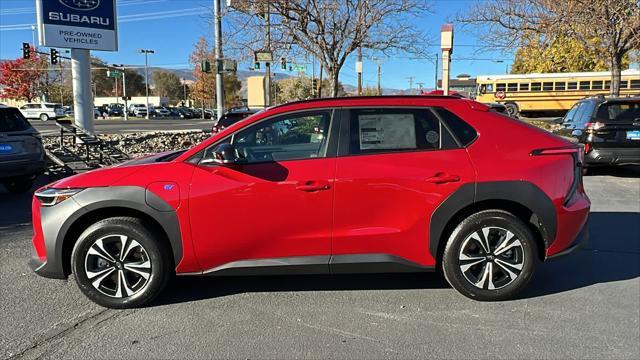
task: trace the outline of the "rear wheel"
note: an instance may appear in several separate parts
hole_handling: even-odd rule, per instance
[[[94,224],[84,231],[75,245],[72,254],[72,269],[80,289],[89,299],[102,306],[112,308],[129,308],[141,306],[153,300],[164,288],[171,272],[171,262],[168,252],[158,236],[146,228],[140,219],[127,217],[115,217],[102,220]]]
[[[24,178],[19,178],[6,181],[3,184],[9,192],[17,194],[27,192],[32,188],[34,181],[33,177],[28,177]]]
[[[49,120],[49,116],[46,114],[41,114],[39,117],[41,121],[45,122]]]
[[[514,118],[517,118],[519,114],[519,110],[517,105],[514,103],[505,103],[504,106],[505,106],[507,115]]]
[[[537,247],[534,236],[527,226],[519,219],[507,212],[499,210],[487,210],[472,215],[460,223],[451,234],[444,251],[443,258],[443,271],[448,282],[458,291],[469,298],[485,301],[493,301],[511,299],[525,287],[532,277],[537,261]]]

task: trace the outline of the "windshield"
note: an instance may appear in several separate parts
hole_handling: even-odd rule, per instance
[[[6,132],[23,131],[29,129],[30,125],[22,115],[19,110],[12,108],[4,108],[0,110],[0,132]]]

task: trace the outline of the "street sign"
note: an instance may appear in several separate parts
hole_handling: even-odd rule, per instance
[[[272,52],[268,51],[258,51],[254,52],[255,61],[258,62],[273,62],[273,56]]]
[[[116,4],[116,0],[36,0],[38,28],[39,32],[39,42],[40,46],[109,51],[118,51]]]
[[[292,69],[289,71],[305,72],[307,68],[306,65],[293,65],[289,68]]]
[[[107,70],[107,77],[114,78],[121,78],[123,74],[122,72],[114,70]]]

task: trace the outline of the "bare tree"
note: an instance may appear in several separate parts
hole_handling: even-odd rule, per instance
[[[612,72],[611,85],[611,95],[619,95],[621,74],[621,66],[624,56],[631,51],[640,49],[640,3],[636,0],[491,0],[478,3],[469,10],[456,16],[456,21],[473,27],[487,45],[513,51],[524,36],[535,34],[550,42],[558,35],[574,39],[601,56],[610,66]]]
[[[242,25],[242,30],[236,30],[235,34],[241,34],[243,47],[256,50],[260,48],[261,31],[265,28],[259,25],[267,13],[271,18],[272,47],[281,51],[302,52],[317,58],[328,74],[331,81],[332,96],[338,95],[340,85],[338,80],[340,72],[348,57],[360,47],[371,53],[389,54],[399,52],[421,55],[425,53],[428,38],[416,28],[411,18],[417,18],[431,11],[429,4],[426,0],[297,0],[243,0],[242,13],[245,19],[235,22]]]

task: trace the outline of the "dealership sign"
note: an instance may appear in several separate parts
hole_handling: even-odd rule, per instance
[[[116,0],[36,0],[39,34],[40,46],[110,51],[117,51],[118,46],[117,33]]]

